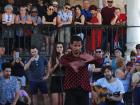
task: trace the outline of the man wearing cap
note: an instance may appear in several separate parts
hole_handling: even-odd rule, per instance
[[[136,67],[137,72],[132,75],[132,79],[133,93],[133,97],[134,105],[139,105],[140,101],[140,60],[137,60],[135,64],[135,69]]]

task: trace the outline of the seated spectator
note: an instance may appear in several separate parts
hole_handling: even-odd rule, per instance
[[[140,101],[139,96],[140,98],[140,62],[138,59],[135,64],[135,69],[136,67],[137,72],[132,75],[132,80],[133,94],[133,99],[134,105],[139,105]]]
[[[101,69],[103,67],[104,61],[103,52],[101,48],[97,48],[95,51],[95,56],[96,60],[94,62],[95,68],[92,68],[93,70],[92,69],[93,73],[92,78],[92,82],[94,82],[99,79],[103,77],[104,77],[102,72]]]
[[[14,57],[15,54],[20,52],[14,52],[13,55],[12,68],[12,75],[16,77],[20,82],[21,83],[21,87],[24,88],[26,85],[26,81],[24,69],[24,64],[21,59],[20,57],[15,57],[17,56]]]
[[[38,15],[38,11],[36,7],[33,7],[31,10],[31,15],[30,13],[31,17],[31,18],[33,25],[37,26],[37,25],[42,23],[41,17],[39,16]]]
[[[58,14],[57,19],[58,27],[60,27],[60,29],[58,31],[58,40],[59,42],[63,42],[64,44],[64,48],[67,48],[69,45],[70,40],[71,36],[70,31],[70,27],[69,27],[65,25],[70,25],[72,22],[72,16],[73,16],[71,11],[70,8],[70,4],[66,3],[63,8],[63,10],[59,11]]]
[[[47,10],[46,14],[42,17],[42,23],[45,24],[46,24],[47,28],[45,26],[45,30],[42,30],[46,32],[42,34],[46,35],[45,36],[46,51],[47,55],[51,54],[52,52],[53,47],[56,34],[55,30],[54,26],[55,28],[56,23],[56,19],[57,15],[55,14],[53,5],[49,5],[47,9]]]
[[[122,56],[122,50],[119,48],[115,48],[117,49],[114,49],[115,58],[114,56],[111,61],[111,65],[113,70],[113,73],[115,73],[115,70],[118,68],[122,68],[123,70],[125,62],[125,61],[123,57]]]
[[[140,60],[140,44],[137,44],[136,47],[136,61],[139,60]]]
[[[117,96],[111,95],[113,96],[107,95],[106,100],[105,102],[98,104],[101,105],[123,105],[123,95],[125,91],[124,92],[124,87],[121,81],[118,79],[112,76],[114,75],[112,75],[113,73],[111,66],[106,66],[102,68],[102,70],[104,74],[105,77],[98,80],[96,80],[98,81],[94,84],[99,85],[102,87],[107,88],[108,92],[109,93],[113,93],[117,92],[121,93],[117,95],[119,96]],[[93,96],[94,98],[94,93]]]

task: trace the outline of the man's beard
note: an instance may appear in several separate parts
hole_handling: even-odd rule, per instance
[[[105,76],[105,77],[108,81],[111,80],[112,76],[113,75],[107,75],[109,76]]]
[[[10,77],[10,75],[5,75],[5,77],[4,75],[5,79],[9,79]]]

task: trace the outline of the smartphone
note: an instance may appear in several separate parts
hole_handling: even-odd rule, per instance
[[[19,52],[16,52],[16,56],[15,54],[16,59],[19,58]]]

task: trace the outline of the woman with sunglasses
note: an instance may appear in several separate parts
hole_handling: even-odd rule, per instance
[[[46,14],[42,17],[42,23],[46,25],[48,27],[44,27],[48,29],[47,30],[45,29],[46,30],[44,34],[45,34],[45,39],[46,47],[46,51],[47,55],[51,54],[52,52],[51,48],[52,50],[53,48],[53,46],[56,33],[55,31],[55,27],[54,27],[56,24],[56,18],[57,14],[54,12],[54,8],[53,5],[49,5],[47,9],[47,10]]]
[[[50,75],[51,79],[50,87],[51,97],[51,105],[63,105],[63,79],[64,75],[63,68],[61,68],[61,66],[59,62],[59,59],[62,58],[60,57],[64,55],[63,50],[63,43],[59,42],[57,43],[56,43],[53,50],[53,54],[52,54],[48,63],[48,70],[47,79]]]

